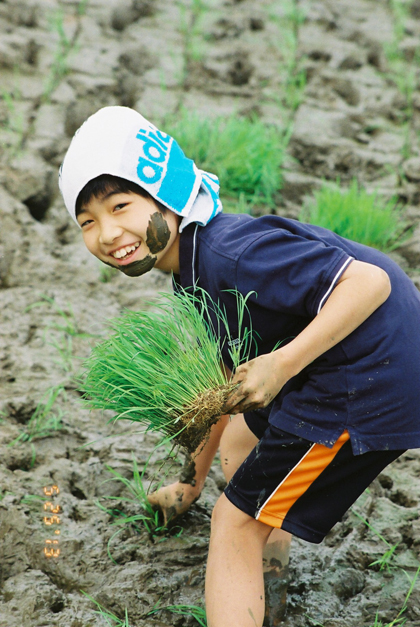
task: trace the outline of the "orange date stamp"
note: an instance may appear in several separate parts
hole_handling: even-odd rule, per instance
[[[59,527],[61,520],[60,516],[58,515],[61,511],[60,505],[55,503],[52,501],[46,501],[43,505],[44,513],[43,522],[49,529],[54,538],[49,538],[45,540],[44,555],[48,558],[58,558],[60,554],[59,538],[61,531]],[[60,490],[56,484],[51,486],[46,486],[42,489],[46,497],[53,497],[59,494]]]

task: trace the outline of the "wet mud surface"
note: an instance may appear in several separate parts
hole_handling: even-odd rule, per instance
[[[409,3],[396,43],[402,65],[397,77],[391,72],[388,48],[395,40],[395,16],[386,0],[350,0],[298,2],[304,16],[288,26],[299,42],[291,57],[282,23],[285,3],[262,0],[207,0],[200,15],[196,3],[161,0],[0,0],[0,77],[3,92],[0,113],[0,627],[97,627],[107,624],[83,591],[121,619],[126,609],[131,627],[193,626],[196,620],[165,611],[149,616],[154,605],[202,604],[211,511],[225,484],[219,461],[214,464],[202,495],[169,537],[155,537],[144,528],[124,527],[116,537],[115,518],[98,506],[113,507],[105,497],[127,495],[121,482],[112,481],[108,466],[127,478],[132,477],[133,453],[141,470],[157,444],[156,437],[138,432],[135,425],[108,422],[111,417],[81,407],[76,376],[93,343],[105,332],[107,320],[127,308],[144,309],[159,291],[171,290],[170,278],[154,269],[137,280],[103,267],[84,249],[79,230],[65,212],[57,187],[57,170],[74,131],[91,112],[106,104],[132,105],[153,121],[184,106],[210,116],[236,112],[240,115],[260,114],[265,121],[281,125],[293,122],[278,213],[295,218],[306,196],[319,188],[322,179],[349,181],[354,177],[370,190],[377,189],[386,199],[396,194],[404,204],[404,217],[414,228],[412,237],[391,254],[420,287],[420,133],[419,70],[412,64],[420,41],[420,3]],[[319,547],[293,541],[285,627],[370,627],[377,613],[384,624],[394,619],[403,605],[410,583],[420,561],[420,453],[412,450],[399,459],[378,478]],[[292,104],[285,89],[292,64],[305,71],[306,81],[299,101]],[[407,626],[420,627],[420,585],[416,585],[405,613]],[[161,464],[169,449],[155,450],[145,475],[145,483],[162,478]],[[34,436],[33,415],[50,417],[49,429]],[[369,566],[397,544],[390,567]],[[127,502],[123,507],[127,516],[141,513],[140,506]],[[175,477],[184,462],[174,458],[169,472]],[[60,526],[52,519],[60,504]],[[46,487],[51,505],[44,510]],[[32,433],[34,439],[19,438],[22,433]]]

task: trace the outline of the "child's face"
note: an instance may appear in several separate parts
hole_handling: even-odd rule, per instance
[[[154,201],[131,192],[127,193],[111,192],[98,199],[93,197],[89,203],[83,207],[77,218],[81,227],[84,241],[89,251],[103,262],[117,268],[127,275],[133,277],[142,275],[155,267],[167,271],[179,272],[179,231],[178,233],[179,217],[169,210],[162,214]]]

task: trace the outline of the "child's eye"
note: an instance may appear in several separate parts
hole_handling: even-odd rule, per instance
[[[118,211],[118,210],[123,208],[129,203],[121,203],[119,204],[114,207],[114,211]]]
[[[80,223],[81,228],[83,228],[87,226],[88,225],[94,221],[92,220],[86,220]]]

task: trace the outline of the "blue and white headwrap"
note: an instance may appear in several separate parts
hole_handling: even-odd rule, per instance
[[[170,136],[160,131],[140,114],[133,109],[117,106],[109,106],[101,109],[86,120],[76,133],[70,145],[60,170],[59,183],[66,207],[76,223],[76,201],[80,192],[89,181],[103,174],[108,174],[126,179],[137,184],[146,190],[152,197],[183,218],[180,225],[180,232],[188,223],[195,222],[204,226],[223,209],[219,196],[219,182],[217,176],[198,169],[193,161],[187,158],[175,140]]]

